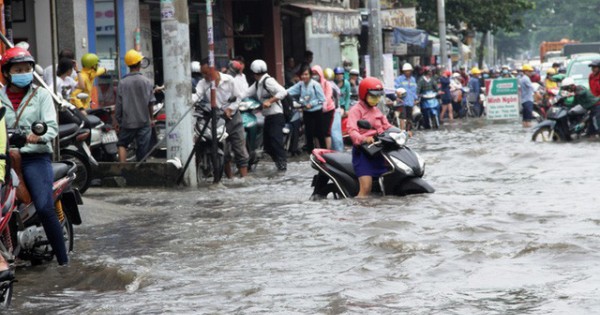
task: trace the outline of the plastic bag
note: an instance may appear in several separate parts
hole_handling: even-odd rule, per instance
[[[333,122],[331,128],[332,150],[343,152],[344,150],[344,145],[342,135],[341,121],[341,117],[340,110],[336,109],[334,113],[334,117]]]

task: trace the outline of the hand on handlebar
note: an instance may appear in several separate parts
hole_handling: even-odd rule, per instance
[[[366,137],[363,141],[363,143],[367,144],[371,144],[375,142],[373,141],[375,141],[373,137]]]
[[[44,144],[45,142],[41,140],[41,137],[32,133],[31,132],[28,136],[27,134],[26,142],[32,144]]]

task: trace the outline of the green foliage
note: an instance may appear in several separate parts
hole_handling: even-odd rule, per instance
[[[501,34],[496,38],[506,44],[502,46],[498,45],[506,55],[513,55],[521,51],[529,50],[532,56],[538,54],[539,46],[542,41],[559,41],[564,38],[576,40],[583,42],[600,41],[600,23],[598,18],[600,15],[600,2],[597,0],[579,0],[575,1],[553,0],[534,0],[535,8],[523,14],[524,28],[521,32],[514,34]]]
[[[533,8],[534,4],[529,0],[446,0],[446,23],[460,30],[461,23],[465,23],[470,30],[481,32],[491,31],[493,34],[499,30],[513,31],[523,27],[523,16],[519,13]],[[430,31],[437,31],[437,1],[433,0],[421,0],[417,8],[418,16],[418,27]]]

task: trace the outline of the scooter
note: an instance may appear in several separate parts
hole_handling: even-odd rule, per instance
[[[13,275],[0,283],[0,308],[8,308],[11,302],[16,265],[15,261],[17,257],[23,260],[29,260],[32,264],[36,264],[53,259],[54,255],[38,216],[36,210],[21,174],[21,157],[18,149],[25,145],[28,131],[19,129],[7,129],[10,147],[9,154],[0,153],[0,159],[11,160],[7,164],[5,181],[0,196],[2,215],[0,219],[0,254],[9,264],[9,268]],[[51,164],[54,175],[53,192],[56,213],[63,230],[64,239],[67,251],[73,251],[74,236],[73,225],[78,225],[82,223],[78,206],[83,204],[78,189],[71,187],[75,177],[76,165],[70,161],[63,161]],[[47,125],[43,122],[37,121],[32,124],[31,131],[39,137],[47,132]],[[4,116],[4,109],[2,109],[0,116]]]
[[[248,166],[249,170],[254,170],[262,155],[263,130],[264,126],[264,118],[258,109],[260,109],[261,105],[255,98],[246,98],[241,101],[238,106],[238,110],[240,111],[246,136],[246,147],[249,154],[249,164]]]
[[[370,145],[364,144],[361,149],[365,150],[371,154],[382,154],[390,170],[374,181],[373,191],[385,195],[393,195],[402,196],[411,194],[432,193],[436,190],[422,179],[425,169],[425,161],[415,152],[406,146],[407,133],[397,128],[392,127],[376,137],[377,141]],[[337,199],[355,197],[359,191],[359,184],[353,168],[351,153],[341,153],[324,149],[314,149],[310,157],[311,167],[319,172],[313,178],[312,185],[314,189],[311,199],[319,199],[326,198],[331,194]],[[370,122],[361,119],[357,125],[363,129],[371,129]]]
[[[196,160],[196,174],[197,182],[201,183],[212,177],[216,182],[220,179],[223,173],[224,163],[224,149],[228,135],[226,131],[225,121],[222,117],[222,113],[218,113],[217,123],[216,138],[218,148],[217,155],[217,173],[213,172],[212,149],[212,136],[211,107],[208,102],[203,101],[195,104],[195,111],[193,115],[196,119],[194,131],[195,133],[195,143],[194,147]]]
[[[564,105],[572,100],[573,98],[563,97],[558,99],[554,105],[549,110],[547,114],[547,119],[536,125],[533,129],[532,141],[544,142],[549,141],[570,141],[575,138],[579,138],[585,134],[590,118],[590,112],[580,105],[576,105],[571,107]]]
[[[92,154],[89,145],[91,130],[103,123],[95,116],[88,117],[83,114],[73,105],[67,102],[62,102],[58,115],[59,117],[59,127],[60,151],[61,159],[73,161],[77,166],[77,178],[73,184],[82,194],[89,188],[92,178],[93,167],[97,167],[99,164]]]
[[[437,94],[433,91],[429,91],[422,95],[421,109],[423,114],[423,128],[428,129],[432,128],[434,129],[438,129],[440,124],[439,119],[439,103],[437,99]]]
[[[298,102],[294,100],[293,105],[293,113],[290,121],[286,123],[283,129],[284,141],[284,149],[293,156],[296,155],[300,155],[302,151],[299,146],[300,142],[300,139],[304,132],[303,129],[302,111],[301,110],[303,106]]]

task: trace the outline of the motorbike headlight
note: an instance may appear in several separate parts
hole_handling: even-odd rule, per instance
[[[424,172],[425,164],[425,160],[421,158],[421,156],[415,152],[414,153],[415,155],[419,164],[420,170],[421,168],[422,172]]]
[[[246,102],[241,102],[238,107],[238,110],[241,111],[247,111],[248,109],[248,104],[247,106]]]
[[[403,162],[396,158],[392,156],[390,156],[391,159],[394,164],[395,164],[396,168],[400,169],[402,172],[409,176],[414,175],[414,172],[412,168],[407,165]]]
[[[389,134],[389,135],[399,146],[403,146],[406,144],[407,138],[406,133],[404,132],[394,132]]]

